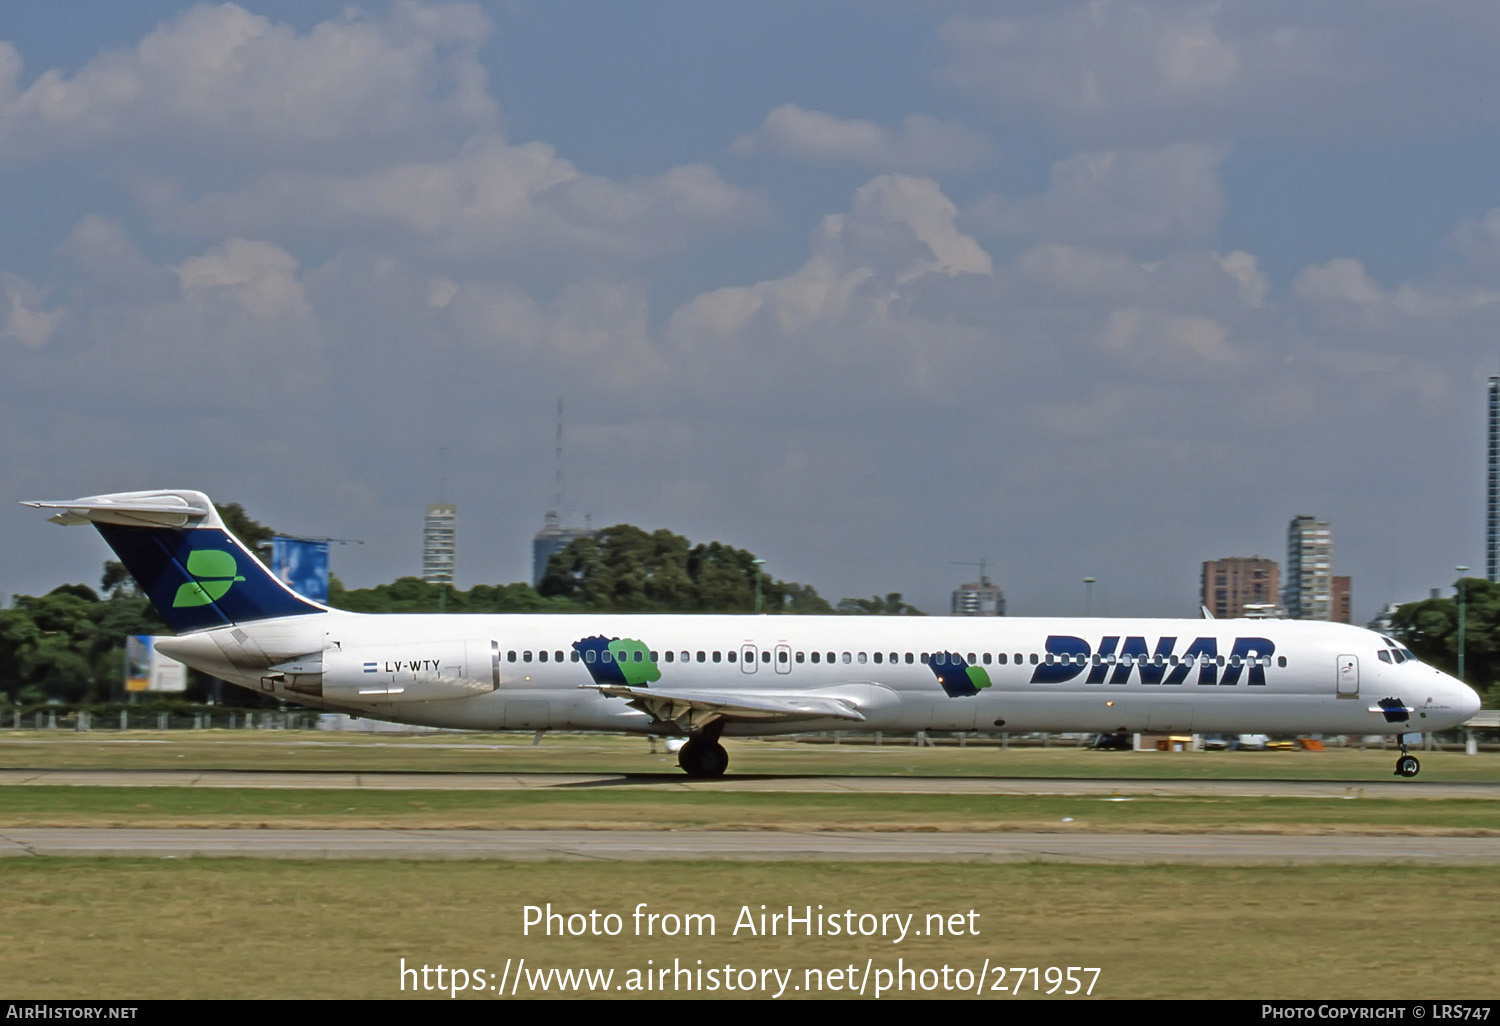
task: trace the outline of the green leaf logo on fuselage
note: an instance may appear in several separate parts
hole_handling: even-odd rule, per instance
[[[191,552],[186,565],[187,570],[196,580],[180,585],[172,604],[173,608],[194,607],[210,604],[225,595],[236,582],[245,581],[244,577],[236,574],[237,564],[233,555],[224,550],[202,549]]]

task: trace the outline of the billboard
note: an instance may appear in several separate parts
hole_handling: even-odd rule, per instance
[[[155,646],[156,638],[152,636],[127,636],[126,644],[125,690],[132,693],[147,692],[179,693],[186,690],[186,665],[156,651]]]
[[[326,602],[328,598],[329,570],[329,543],[325,540],[310,540],[275,535],[272,541],[272,571],[275,576],[298,594],[317,602]]]

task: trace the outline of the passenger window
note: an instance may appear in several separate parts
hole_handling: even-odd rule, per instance
[[[1008,655],[1005,653],[999,653],[997,656],[997,660],[1000,665],[1006,665],[1008,661]]]
[[[836,662],[836,654],[833,652],[828,652],[826,657],[828,663],[832,664],[832,663]]]
[[[842,655],[842,660],[844,664],[850,664],[852,661],[852,657],[850,652],[844,652]]]
[[[548,662],[548,651],[543,650],[538,653],[538,658],[540,662]]]
[[[668,650],[665,654],[665,661],[669,663],[674,662],[674,651]]]
[[[975,653],[971,652],[967,654],[967,661],[970,665],[974,665],[977,662]]]
[[[732,650],[727,653],[727,658],[728,662],[732,663],[736,662],[736,653]]]
[[[1287,665],[1287,660],[1285,656],[1280,656],[1277,661],[1278,667],[1285,668]]]
[[[600,650],[599,654],[601,663],[611,663],[614,659],[613,654],[608,648]]]
[[[763,651],[762,654],[762,662],[767,663],[771,662],[771,655],[770,651]]]
[[[585,657],[586,662],[591,664],[595,662],[598,654],[592,649],[586,652]]]
[[[905,655],[905,663],[910,665],[914,663],[914,654],[908,651]]]
[[[522,656],[523,662],[528,663],[532,662],[533,653],[529,650],[524,651]]]
[[[821,653],[814,651],[810,653],[811,661],[812,663],[816,664],[820,663]]]
[[[559,650],[554,653],[555,657],[554,662],[561,662],[564,660],[564,656],[563,651]],[[653,658],[654,660],[654,653]]]
[[[939,652],[932,655],[932,664],[939,666],[945,666],[947,661],[947,654],[943,652]]]
[[[920,660],[922,664],[926,665],[930,665],[931,659],[929,653],[922,653],[920,656]]]
[[[680,653],[679,660],[686,663],[691,661],[690,654],[688,651],[681,651]]]
[[[706,653],[700,649],[696,654],[696,658],[697,662],[702,663],[706,662]]]
[[[804,654],[802,651],[798,651],[795,656],[795,660],[798,664],[802,664],[804,661]]]
[[[516,651],[510,650],[507,655],[507,661],[511,663],[515,663],[518,657]]]
[[[863,664],[867,664],[867,654],[864,652],[859,652],[857,658],[858,663]]]
[[[883,659],[883,654],[879,652],[875,652],[873,655],[874,662],[877,664],[881,664]]]
[[[570,661],[576,663],[580,661],[580,657],[578,651],[575,649],[570,651]]]
[[[788,663],[788,653],[785,649],[778,652],[778,663],[784,665]]]
[[[715,650],[712,654],[712,662],[717,663],[721,662],[721,651]]]
[[[1039,662],[1038,654],[1034,653],[1030,653],[1029,660],[1032,665],[1037,665]]]
[[[990,665],[992,657],[990,653],[987,652],[983,654],[982,660],[985,665]]]

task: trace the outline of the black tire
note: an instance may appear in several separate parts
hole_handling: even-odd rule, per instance
[[[705,776],[716,777],[722,776],[727,769],[729,758],[727,752],[721,744],[714,743],[706,747],[704,754]]]
[[[1401,776],[1410,778],[1417,776],[1420,770],[1420,763],[1414,756],[1406,755],[1398,759],[1396,774]]]
[[[723,775],[728,766],[728,755],[722,746],[715,741],[710,741],[700,738],[692,738],[686,742],[678,754],[679,766],[690,776],[696,778],[711,778]]]
[[[701,753],[702,743],[698,738],[689,738],[678,752],[678,764],[689,776],[699,776],[703,775],[701,768],[702,757]]]

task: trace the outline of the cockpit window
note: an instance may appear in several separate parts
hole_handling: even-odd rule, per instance
[[[1387,650],[1382,649],[1377,653],[1377,657],[1382,661],[1389,664],[1392,663],[1391,653]]]

